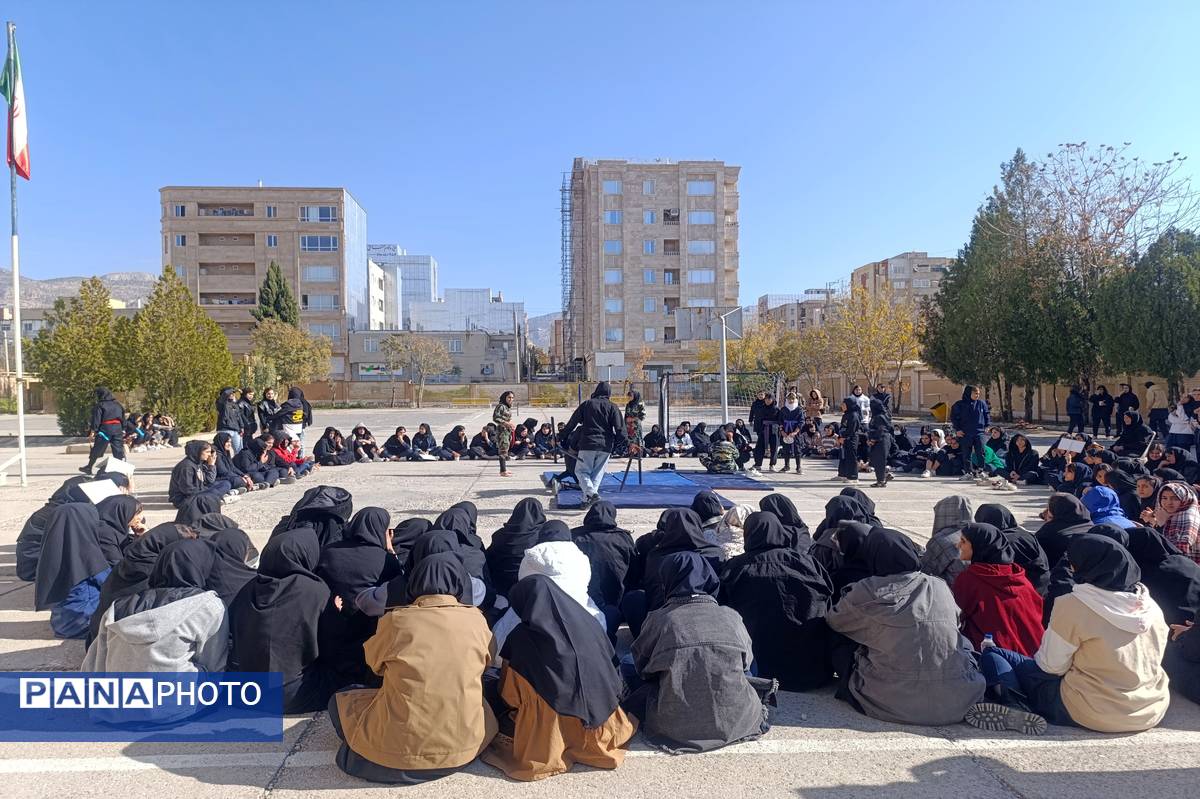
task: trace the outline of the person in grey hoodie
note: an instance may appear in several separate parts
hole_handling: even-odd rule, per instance
[[[202,539],[183,539],[167,545],[160,555],[144,591],[115,601],[102,617],[98,633],[85,655],[81,671],[114,672],[171,672],[175,673],[224,671],[229,647],[229,630],[225,605],[216,593],[204,589],[214,564],[214,549]]]
[[[974,520],[974,511],[971,501],[962,495],[953,495],[943,498],[935,504],[931,538],[921,559],[921,570],[928,574],[944,579],[948,585],[952,585],[957,577],[968,566],[960,559],[958,546],[962,528]]]
[[[830,628],[848,639],[833,648],[833,664],[840,680],[836,696],[870,717],[889,722],[935,726],[962,722],[968,710],[983,697],[987,685],[974,660],[970,644],[959,632],[959,609],[945,580],[921,572],[918,547],[903,534],[875,526],[857,552],[871,575],[854,583],[825,617]]]

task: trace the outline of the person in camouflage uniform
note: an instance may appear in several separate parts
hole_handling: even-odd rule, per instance
[[[733,474],[739,471],[738,461],[739,451],[737,447],[733,442],[733,431],[726,431],[723,439],[719,440],[713,445],[711,453],[702,454],[698,457],[709,473]]]
[[[512,475],[507,469],[507,460],[512,442],[514,430],[512,420],[515,409],[513,405],[516,395],[511,391],[505,391],[501,395],[493,411],[493,421],[496,427],[496,443],[499,459],[500,475],[506,477]]]

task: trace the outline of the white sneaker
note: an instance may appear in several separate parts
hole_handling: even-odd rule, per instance
[[[761,476],[761,472],[754,467],[751,467],[746,470],[748,474],[755,476]]]
[[[927,479],[932,478],[933,474],[930,470],[924,470],[920,476],[922,478]]]
[[[998,488],[1003,491],[1014,492],[1018,490],[1017,486],[1005,480]]]
[[[993,478],[981,477],[976,480],[976,485],[981,486],[994,486]]]

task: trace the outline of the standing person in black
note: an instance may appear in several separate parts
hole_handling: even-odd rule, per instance
[[[871,418],[868,427],[868,439],[870,447],[869,458],[876,475],[876,481],[872,487],[885,487],[891,476],[888,472],[888,462],[894,442],[890,410],[875,396],[870,401]]]
[[[1124,430],[1124,414],[1131,410],[1137,411],[1140,407],[1140,401],[1137,395],[1129,384],[1125,383],[1120,383],[1119,387],[1121,391],[1116,398],[1116,418],[1115,422],[1116,428],[1116,434],[1119,438]]]
[[[110,390],[101,386],[95,389],[95,402],[93,406],[90,425],[92,444],[87,465],[78,470],[90,476],[95,463],[103,454],[106,448],[111,447],[112,456],[120,460],[125,460],[123,430],[124,408],[114,397]]]
[[[872,399],[878,400],[881,404],[885,412],[890,416],[893,404],[893,396],[886,384],[881,383],[876,386],[876,392],[872,395]],[[872,408],[871,415],[873,419],[875,411]]]
[[[749,413],[749,426],[756,434],[759,429],[759,419],[765,404],[765,400],[769,393],[764,390],[760,390],[757,394],[756,399],[752,402]]]
[[[268,387],[264,391],[263,399],[258,402],[257,407],[258,420],[261,431],[264,433],[270,432],[272,428],[272,421],[279,412],[280,408],[280,404],[278,403],[276,390],[272,387]]]
[[[858,443],[863,427],[861,407],[855,397],[848,397],[840,404],[843,414],[838,434],[841,439],[841,453],[838,469],[838,474],[834,479],[843,482],[858,482]]]
[[[1103,424],[1106,438],[1111,436],[1111,418],[1115,405],[1115,400],[1104,385],[1098,385],[1096,392],[1089,397],[1091,406],[1093,437],[1098,436],[1099,427]]]
[[[584,497],[582,508],[586,510],[601,500],[599,493],[606,465],[615,447],[626,448],[632,456],[639,452],[637,444],[629,444],[621,411],[611,401],[611,390],[608,383],[601,381],[597,386],[590,398],[579,405],[564,427],[561,440],[570,441],[572,433],[579,429],[575,474]]]
[[[243,445],[257,434],[258,427],[257,408],[255,402],[255,391],[253,387],[242,387],[241,396],[237,404],[242,416],[242,432]]]
[[[754,430],[757,438],[754,453],[754,466],[748,471],[752,474],[759,474],[765,455],[769,454],[770,471],[774,471],[779,444],[778,433],[781,420],[780,409],[776,404],[772,392],[764,392],[763,403],[756,418]]]

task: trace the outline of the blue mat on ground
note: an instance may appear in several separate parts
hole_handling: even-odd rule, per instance
[[[774,485],[768,482],[754,479],[743,474],[717,474],[705,472],[677,472],[678,476],[686,478],[702,488],[713,490],[723,489],[730,490],[746,490],[769,491],[774,490]]]
[[[645,470],[642,474],[641,485],[646,486],[671,487],[685,489],[698,490],[698,482],[678,473],[671,471]],[[605,491],[615,490],[620,486],[621,478],[624,473],[624,464],[618,472],[607,471],[600,490]],[[628,485],[632,486],[638,484],[636,464],[629,470]],[[544,472],[541,477],[544,483],[559,472]]]
[[[602,499],[611,502],[616,508],[656,508],[689,507],[700,488],[689,481],[687,486],[670,486],[646,484],[637,485],[635,475],[631,475],[629,481],[622,492],[619,488],[619,480],[610,487],[607,478],[602,487]],[[582,493],[578,490],[560,490],[557,496],[557,507],[561,509],[579,508],[582,504]],[[722,506],[727,509],[733,506],[733,502],[717,494]]]

